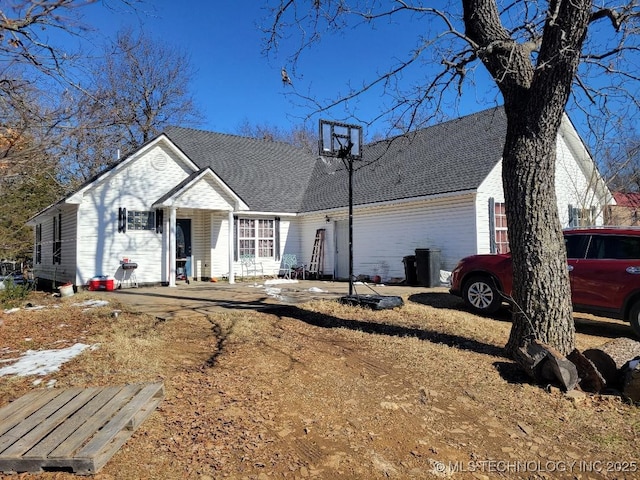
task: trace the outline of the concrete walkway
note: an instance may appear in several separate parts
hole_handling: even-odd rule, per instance
[[[181,282],[175,287],[151,287],[129,288],[104,293],[106,299],[114,298],[132,307],[136,310],[151,314],[158,318],[167,319],[177,315],[182,315],[189,310],[205,314],[209,312],[222,311],[230,309],[247,309],[262,310],[285,304],[295,304],[318,299],[335,299],[348,294],[348,282],[305,280],[276,283],[272,280],[240,282],[231,285],[225,282],[210,283],[193,281],[189,284]],[[405,300],[409,295],[429,291],[427,287],[371,285],[371,288],[364,284],[355,283],[355,293],[362,295],[376,294],[402,296]]]

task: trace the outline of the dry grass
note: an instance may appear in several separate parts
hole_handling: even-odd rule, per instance
[[[59,387],[119,384],[164,380],[167,395],[157,412],[104,469],[104,478],[257,478],[261,475],[330,478],[429,478],[429,462],[477,459],[519,460],[635,460],[640,436],[640,409],[616,396],[593,395],[573,402],[560,392],[532,384],[502,351],[510,330],[509,318],[482,318],[463,311],[453,297],[432,293],[412,296],[401,309],[377,311],[344,306],[332,301],[275,306],[264,312],[241,309],[205,315],[186,310],[165,323],[117,304],[86,310],[73,304],[91,297],[78,295],[43,310],[1,316],[0,337],[12,351],[0,351],[0,358],[12,358],[23,348],[60,348],[77,342],[100,345],[96,350],[86,351],[52,376]],[[0,378],[0,406],[32,389],[33,378]],[[591,317],[581,317],[577,341],[581,348],[604,343],[609,337],[598,336]],[[45,478],[73,478],[72,474],[43,474]],[[593,475],[593,478],[635,478],[622,475]],[[625,330],[626,326],[604,320],[605,325]]]
[[[41,294],[31,298],[27,303],[46,307],[38,310],[21,309],[17,312],[3,315],[0,324],[0,336],[7,347],[0,351],[0,360],[14,358],[27,350],[49,350],[65,348],[80,343],[93,346],[63,366],[60,372],[54,375],[57,386],[98,386],[108,384],[124,384],[157,379],[161,372],[161,360],[165,342],[155,328],[156,320],[151,316],[135,314],[126,310],[126,306],[111,303],[101,307],[88,307],[81,304],[91,298],[90,294],[83,293],[72,297],[54,300]],[[0,399],[14,398],[33,387],[34,377],[3,377],[0,381]]]

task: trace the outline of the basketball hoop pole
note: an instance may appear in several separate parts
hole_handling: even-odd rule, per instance
[[[320,120],[320,134],[319,147],[321,156],[327,155],[341,160],[348,172],[348,204],[349,254],[349,297],[353,296],[354,289],[353,282],[354,278],[353,271],[353,173],[354,159],[360,159],[362,156],[362,128],[358,126],[323,120]]]
[[[349,138],[344,146],[337,135],[336,138],[340,147],[337,153],[338,158],[340,158],[348,172],[348,220],[349,242],[349,297],[353,296],[354,287],[353,282],[354,277],[353,272],[353,157],[351,153],[353,146],[353,144]]]
[[[351,142],[349,142],[348,152],[342,152],[343,154],[342,160],[348,170],[348,200],[349,204],[348,217],[349,243],[349,296],[353,296],[353,158],[350,153],[351,147]]]

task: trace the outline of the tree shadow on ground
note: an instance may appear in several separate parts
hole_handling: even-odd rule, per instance
[[[574,313],[574,319],[576,332],[582,334],[600,337],[612,338],[627,337],[638,341],[629,323],[618,320],[592,316],[580,313]]]
[[[511,322],[511,313],[508,307],[501,308],[492,315],[479,315],[469,309],[462,299],[447,293],[437,292],[428,292],[424,293],[420,293],[409,296],[407,300],[439,309],[444,309],[468,312],[473,315],[480,316],[500,321]]]
[[[576,312],[574,318],[576,333],[593,336],[609,338],[628,337],[633,339],[637,339],[630,325],[623,321]],[[447,293],[435,292],[428,292],[426,293],[420,293],[409,296],[409,301],[429,306],[440,309],[449,309],[459,311],[464,311],[477,316],[478,314],[470,310],[460,298]],[[503,322],[511,322],[512,313],[509,307],[505,306],[493,314],[489,315],[480,315],[484,318],[491,319]]]
[[[322,313],[305,310],[293,305],[281,305],[272,307],[268,312],[279,316],[291,318],[322,328],[343,328],[373,334],[400,337],[412,337],[460,349],[497,357],[505,357],[505,352],[503,348],[461,336],[425,329],[400,326],[366,320],[352,320],[344,319]]]

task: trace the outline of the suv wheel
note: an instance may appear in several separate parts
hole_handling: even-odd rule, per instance
[[[490,314],[496,312],[500,307],[502,303],[500,291],[495,287],[495,282],[492,278],[484,276],[474,276],[465,283],[463,291],[463,298],[466,304],[474,311],[485,314]]]
[[[629,321],[634,332],[636,336],[640,337],[640,299],[631,308],[629,317]]]

